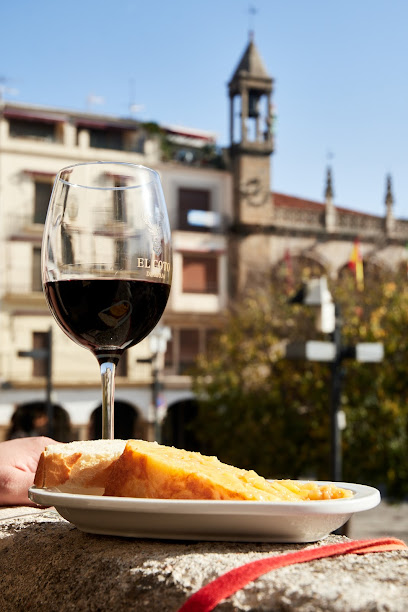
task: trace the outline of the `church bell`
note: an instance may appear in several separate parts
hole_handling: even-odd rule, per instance
[[[254,90],[250,90],[249,94],[248,113],[248,117],[253,118],[258,118],[259,116],[259,101],[261,96],[258,92]]]

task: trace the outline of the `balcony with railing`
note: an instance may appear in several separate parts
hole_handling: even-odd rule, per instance
[[[408,240],[408,220],[398,219],[391,219],[390,223],[383,217],[362,213],[340,208],[335,208],[335,223],[330,233],[352,236],[366,237],[367,239],[387,237],[398,240]],[[274,208],[274,225],[278,228],[287,228],[292,230],[321,233],[326,231],[326,205],[315,202],[311,202],[279,194],[275,194],[277,204]]]
[[[281,228],[306,228],[309,230],[323,231],[325,228],[325,216],[324,209],[320,210],[311,210],[299,207],[299,208],[279,206],[274,209],[274,221],[275,225]]]
[[[398,219],[393,222],[395,223],[394,224],[392,230],[392,234],[395,238],[408,240],[408,220],[404,219]]]
[[[381,235],[384,231],[385,225],[384,218],[363,214],[358,214],[351,212],[337,212],[337,230],[341,232],[345,231],[348,233],[357,234],[361,236],[376,235]]]

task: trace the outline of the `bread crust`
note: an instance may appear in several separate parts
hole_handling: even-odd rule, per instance
[[[35,477],[34,482],[35,485],[45,488],[49,488],[62,485],[69,480],[73,467],[81,458],[82,454],[78,452],[68,456],[59,455],[58,457],[48,454],[44,451],[40,458]]]
[[[125,445],[125,441],[116,440],[112,441],[101,440],[99,441],[88,441],[70,443],[63,445],[50,445],[41,454],[34,479],[35,486],[43,488],[54,488],[62,491],[73,492],[86,493],[103,494],[106,480],[109,476],[112,464],[122,453]]]
[[[41,488],[44,488],[45,476],[45,470],[44,466],[45,462],[45,451],[43,451],[40,456],[35,475],[34,480],[34,485]]]

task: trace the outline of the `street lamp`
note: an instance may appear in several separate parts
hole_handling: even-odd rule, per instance
[[[168,342],[171,338],[171,330],[168,326],[158,325],[148,336],[149,347],[151,356],[147,358],[137,360],[138,363],[150,363],[152,367],[151,372],[152,377],[151,388],[151,405],[153,414],[154,434],[154,438],[159,444],[161,441],[161,418],[158,413],[160,392],[162,388],[161,375],[163,368],[163,362]]]
[[[302,287],[288,302],[293,303],[300,303],[319,308],[316,319],[316,327],[318,331],[329,334],[330,341],[310,341],[289,343],[286,348],[286,358],[291,359],[307,359],[305,360],[327,362],[331,364],[330,418],[331,422],[331,481],[342,481],[342,473],[341,431],[346,427],[344,411],[340,410],[341,394],[342,364],[344,359],[351,358],[361,362],[373,363],[382,361],[384,356],[383,343],[358,343],[354,346],[344,346],[342,342],[342,322],[339,305],[335,304],[328,288],[326,276],[306,282]]]

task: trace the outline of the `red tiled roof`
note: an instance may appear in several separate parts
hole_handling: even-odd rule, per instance
[[[273,201],[275,206],[279,207],[294,208],[312,211],[319,211],[323,212],[326,204],[298,197],[275,192],[272,192]],[[347,208],[335,206],[336,210],[342,213],[367,217],[376,218],[379,216],[360,212]]]
[[[295,208],[301,208],[305,210],[310,210],[323,211],[325,206],[324,204],[318,202],[284,194],[273,192],[274,205],[278,207]]]

